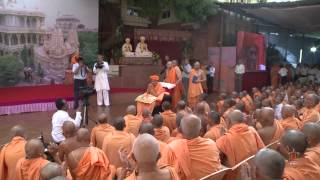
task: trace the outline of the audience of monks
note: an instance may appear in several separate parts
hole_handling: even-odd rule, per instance
[[[0,149],[0,180],[38,180],[60,179],[91,180],[114,179],[173,180],[180,179],[184,180],[207,179],[215,179],[215,175],[225,170],[223,180],[246,180],[250,179],[265,180],[320,180],[320,110],[319,97],[320,87],[313,84],[288,83],[277,88],[272,87],[254,88],[250,93],[245,91],[228,93],[221,93],[218,98],[214,101],[203,96],[201,86],[202,77],[197,68],[198,64],[194,68],[191,73],[194,89],[189,89],[192,95],[187,102],[182,100],[170,102],[165,100],[162,104],[162,112],[154,115],[149,109],[142,109],[139,115],[135,106],[129,105],[123,117],[116,118],[112,121],[106,114],[100,114],[97,118],[97,125],[91,130],[84,128],[77,129],[73,122],[67,121],[63,123],[62,130],[65,140],[59,144],[49,143],[45,148],[43,142],[38,139],[26,139],[26,130],[19,125],[13,127],[11,131],[12,139]],[[168,64],[167,74],[168,82],[180,84],[180,75],[174,64]],[[48,161],[48,155],[52,156],[55,162]],[[178,91],[173,95],[181,96]]]

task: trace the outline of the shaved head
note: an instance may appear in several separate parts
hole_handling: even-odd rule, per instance
[[[303,155],[308,145],[306,134],[305,136],[304,133],[301,132],[296,130],[288,130],[283,136],[280,141],[282,146],[285,147],[289,147],[290,150],[296,152],[300,153],[300,155]]]
[[[186,107],[186,102],[182,100],[180,100],[177,104],[177,111],[184,110]]]
[[[256,155],[254,161],[257,169],[256,170],[257,179],[263,179],[278,180],[282,180],[283,172],[284,174],[285,163],[285,159],[277,151],[270,149],[261,149]]]
[[[90,142],[90,133],[88,129],[84,128],[80,128],[77,132],[77,140],[78,142],[87,143],[89,144]]]
[[[152,123],[155,128],[161,128],[163,125],[163,117],[160,115],[158,114],[154,116],[152,120]]]
[[[56,177],[55,177],[49,180],[67,180],[67,178],[63,176],[58,176]]]
[[[75,124],[71,121],[65,121],[63,124],[62,128],[63,134],[65,137],[66,138],[73,137],[76,133],[76,128]]]
[[[230,120],[231,125],[238,124],[238,123],[242,123],[244,120],[244,116],[242,112],[238,110],[234,110],[227,115],[229,120]]]
[[[149,110],[145,108],[146,109],[143,109],[142,113],[142,117],[146,118],[150,116],[151,114]]]
[[[195,108],[195,113],[198,114],[205,114],[205,103],[203,102],[201,102],[197,104]]]
[[[26,160],[27,159],[31,159],[35,158],[42,157],[44,153],[44,146],[42,142],[38,139],[32,139],[28,141],[25,145]]]
[[[60,176],[64,175],[63,174],[63,171],[61,166],[59,164],[50,162],[51,163],[49,163],[41,169],[40,176],[41,174],[41,180],[50,180],[55,177]]]
[[[108,123],[108,118],[107,114],[103,113],[101,113],[98,117],[98,121],[101,125],[102,124]]]
[[[320,126],[319,124],[310,122],[311,123],[306,123],[303,127],[302,131],[307,137],[309,145],[309,147],[313,147],[318,145],[320,142]]]
[[[273,109],[269,107],[265,107],[261,109],[260,114],[260,118],[258,120],[263,127],[268,126],[272,126],[274,122],[275,117],[274,115],[275,113]]]
[[[11,128],[11,133],[13,137],[18,136],[25,138],[26,134],[26,132],[23,126],[19,125],[17,125]]]
[[[136,115],[136,110],[137,112],[136,107],[137,106],[131,105],[127,107],[126,112],[127,114]]]
[[[180,125],[180,127],[182,131],[183,136],[187,139],[192,139],[198,137],[200,133],[201,127],[201,120],[198,116],[191,114],[192,115],[187,115],[182,118]]]
[[[139,134],[144,134],[144,133],[152,135],[156,134],[155,133],[153,125],[150,123],[142,123],[139,129]]]
[[[137,162],[138,166],[140,165],[138,164],[145,164],[156,165],[157,161],[160,157],[160,149],[159,145],[158,140],[151,135],[149,134],[142,134],[138,136],[134,142],[133,149],[133,151],[134,157]]]
[[[281,112],[282,117],[283,119],[291,117],[294,117],[295,116],[297,112],[296,108],[292,105],[286,105],[288,104],[284,105],[283,106]]]

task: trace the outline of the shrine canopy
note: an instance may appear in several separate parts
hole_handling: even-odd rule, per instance
[[[282,28],[288,29],[294,32],[305,33],[311,33],[320,32],[320,0],[306,0],[304,1],[287,2],[261,3],[253,4],[231,3],[223,3],[219,4],[221,8],[230,11],[242,14],[246,16],[254,18],[259,20],[265,23],[281,27]]]

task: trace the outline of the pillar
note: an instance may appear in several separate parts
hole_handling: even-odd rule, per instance
[[[9,46],[11,46],[11,36],[13,35],[9,34],[8,33],[8,38]]]

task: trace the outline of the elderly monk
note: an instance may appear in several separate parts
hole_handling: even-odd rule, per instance
[[[41,177],[41,180],[50,180],[55,177],[59,176],[63,176],[63,170],[61,166],[59,164],[50,162],[51,163],[49,163],[41,169],[40,173]]]
[[[320,166],[320,129],[320,125],[315,123],[307,123],[303,126],[302,131],[306,136],[308,141],[308,147],[305,154],[308,155],[312,157],[313,154],[316,154],[314,155],[318,157],[313,160]]]
[[[0,180],[11,180],[16,179],[15,168],[19,159],[25,157],[25,146],[26,142],[25,137],[25,130],[22,126],[18,125],[14,126],[11,130],[11,135],[12,133],[13,137],[9,143],[5,145],[4,146],[0,152]]]
[[[273,109],[268,107],[263,107],[260,112],[258,121],[262,127],[259,130],[258,128],[258,133],[263,141],[265,145],[268,145],[275,142],[279,141],[282,136],[284,132],[284,130],[279,121],[280,120],[275,120],[275,114]],[[273,146],[273,148],[276,148],[276,146]]]
[[[102,149],[104,151],[108,158],[111,164],[115,166],[117,168],[121,166],[121,161],[119,155],[118,157],[118,152],[121,148],[129,152],[131,151],[132,147],[135,137],[133,134],[125,132],[124,130],[125,126],[125,122],[123,118],[117,118],[114,123],[115,131],[109,134],[105,137],[103,142]]]
[[[98,121],[99,125],[96,126],[92,129],[91,134],[91,145],[95,147],[102,148],[102,144],[105,136],[114,131],[114,127],[109,124],[108,123],[108,118],[107,114],[103,113],[98,116]]]
[[[134,180],[138,179],[145,180],[178,180],[180,179],[174,169],[168,166],[164,166],[160,167],[157,164],[157,162],[161,156],[160,151],[159,143],[158,142],[152,135],[148,134],[143,134],[139,136],[138,136],[134,143],[132,156],[135,161],[137,166],[135,171],[128,177],[127,176],[126,180]]]
[[[213,111],[209,113],[208,118],[209,122],[208,123],[208,130],[204,136],[204,138],[208,138],[213,140],[214,141],[215,141],[223,135],[227,131],[223,124],[220,123],[220,117],[218,113]]]
[[[201,128],[201,119],[194,115],[187,115],[182,119],[181,124],[181,128],[184,139],[180,139],[172,141],[169,145],[173,153],[173,157],[170,159],[181,179],[199,179],[216,171],[220,169],[221,167],[219,155],[219,151],[214,141],[210,140],[212,139],[203,138],[199,136]]]
[[[115,171],[114,167],[110,166],[109,161],[103,151],[95,147],[90,147],[90,134],[89,130],[84,128],[80,128],[77,132],[77,139],[82,146],[68,154],[67,159],[67,163],[70,169],[71,174],[74,179],[79,180],[89,180],[87,179],[93,180],[112,179]]]
[[[296,129],[298,130],[302,128],[303,124],[299,119],[295,117],[297,114],[298,113],[296,109],[293,105],[289,105],[285,104],[287,105],[283,105],[281,112],[283,120],[280,121],[280,122],[282,126],[285,130]]]
[[[143,109],[142,114],[142,123],[151,123],[151,122],[153,118],[151,112],[147,109]]]
[[[200,68],[200,64],[198,61],[194,63],[194,67],[191,71],[189,75],[189,80],[188,97],[188,101],[189,107],[193,109],[200,100],[200,95],[204,94],[203,93],[203,88],[201,84],[201,83],[206,81],[206,77],[204,73]]]
[[[179,68],[175,65],[174,65],[172,61],[168,61],[166,65],[167,67],[164,82],[174,84],[176,85],[174,89],[172,95],[172,105],[175,110],[177,104],[180,99],[181,101],[182,91],[182,83],[181,85],[182,77],[181,72]]]
[[[185,115],[192,113],[192,110],[188,107],[187,106],[186,102],[184,100],[180,100],[177,105],[176,111],[178,112],[176,113],[181,113]]]
[[[170,153],[170,150],[168,144],[158,140],[159,145],[160,149],[161,156],[157,162],[158,167],[159,167],[170,164],[169,163],[168,158],[168,153]],[[140,134],[149,134],[153,136],[155,135],[155,133],[153,125],[150,123],[143,123],[140,128],[139,133]]]
[[[126,111],[127,115],[125,116],[124,117],[125,122],[126,126],[125,130],[126,132],[134,134],[136,137],[138,134],[138,133],[140,126],[142,122],[142,121],[136,114],[136,107],[133,105],[131,105],[127,107]]]
[[[163,118],[163,125],[169,128],[170,132],[172,132],[176,127],[176,112],[175,114],[172,110],[171,112],[171,106],[170,102],[166,101],[162,104],[163,113],[161,113],[161,115]]]
[[[282,180],[282,177],[284,172],[285,164],[285,160],[277,151],[270,149],[265,148],[267,149],[261,149],[256,155],[254,159],[254,163],[256,168],[256,175],[255,179],[258,180]]]
[[[311,122],[315,122],[320,121],[320,116],[319,112],[316,108],[316,107],[319,102],[319,97],[315,94],[308,94],[305,96],[305,100],[304,105],[306,109],[304,111],[302,115],[301,119],[303,122],[304,123]]]
[[[161,104],[165,95],[170,94],[164,91],[166,90],[161,86],[161,85],[159,82],[160,77],[157,75],[151,75],[150,78],[150,82],[148,85],[147,92],[141,95],[136,99],[137,103],[137,113],[139,116],[141,115],[143,110],[146,109],[147,109],[151,112],[153,112],[154,108],[160,104]]]
[[[285,168],[284,179],[295,180],[319,180],[320,176],[319,171],[320,173],[320,166],[315,163],[314,160],[315,157],[311,157],[305,154],[308,145],[307,138],[302,132],[295,130],[288,130],[283,136],[280,141],[280,145],[279,150],[280,152],[288,161]]]
[[[162,116],[157,114],[158,115],[155,115],[152,121],[152,123],[154,127],[155,134],[155,138],[163,142],[167,142],[169,140],[170,136],[170,132],[169,128],[163,125],[163,118]]]
[[[43,158],[44,156],[44,147],[41,141],[37,139],[30,139],[25,145],[25,151],[26,157],[19,160],[16,166],[16,180],[31,180],[40,179],[40,171],[43,167],[49,163],[50,162]]]

